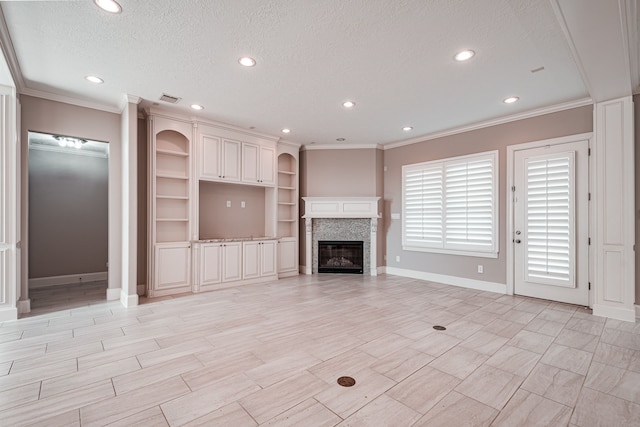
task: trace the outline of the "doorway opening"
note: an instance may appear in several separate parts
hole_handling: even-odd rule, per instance
[[[109,148],[108,143],[63,135],[49,134],[29,131],[28,136],[28,267],[29,295],[31,299],[31,314],[85,306],[105,301],[108,275],[108,177]]]

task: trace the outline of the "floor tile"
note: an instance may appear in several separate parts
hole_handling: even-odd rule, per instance
[[[361,409],[343,421],[338,426],[360,427],[378,426],[382,427],[387,426],[392,427],[402,425],[411,425],[422,415],[388,396],[383,394]]]
[[[507,345],[505,345],[486,361],[486,365],[495,367],[521,377],[526,377],[535,366],[542,356],[539,354],[515,347]]]
[[[202,363],[192,355],[188,355],[171,360],[167,362],[140,369],[136,359],[135,361],[138,368],[130,372],[114,375],[112,381],[117,395],[123,394],[133,390],[163,381],[182,374],[187,373],[193,370],[198,370],[203,367]]]
[[[584,386],[602,392],[639,404],[640,404],[640,373],[626,370],[612,366],[603,364],[594,361],[591,365],[585,381]]]
[[[526,427],[563,427],[567,425],[571,417],[572,412],[572,408],[565,406],[553,401],[524,390],[518,390],[491,426],[500,427],[509,427],[513,426]]]
[[[502,370],[485,365],[479,368],[455,388],[456,391],[498,410],[501,410],[518,388],[524,379]]]
[[[593,353],[556,344],[552,344],[542,358],[541,362],[552,366],[571,371],[580,375],[586,375],[593,355]]]
[[[539,318],[535,318],[524,327],[524,331],[525,330],[555,337],[561,332],[564,327],[563,323],[546,320]]]
[[[159,427],[163,426],[170,427],[158,405],[151,408],[129,416],[108,425],[110,427],[145,427],[150,426]]]
[[[195,391],[206,386],[211,383],[224,378],[242,373],[264,364],[264,362],[251,353],[247,353],[239,356],[234,356],[215,360],[206,358],[211,363],[203,368],[183,373],[182,377],[191,389]],[[197,354],[196,357],[200,361],[202,354]]]
[[[483,331],[479,331],[459,344],[460,347],[464,347],[489,356],[493,354],[505,344],[509,339]]]
[[[585,377],[563,369],[539,363],[521,386],[524,389],[545,397],[570,407],[574,406],[585,379]]]
[[[523,329],[524,325],[506,320],[500,319],[495,319],[481,330],[490,333],[503,337],[511,339]]]
[[[459,379],[429,366],[425,366],[391,389],[386,394],[418,412],[424,414],[433,407],[445,396],[460,383]]]
[[[378,359],[370,355],[359,350],[351,350],[329,360],[309,368],[309,372],[328,383],[333,384],[339,377],[346,376],[353,376],[359,371],[366,367],[370,367],[377,363]]]
[[[508,343],[510,345],[527,350],[541,354],[544,354],[555,338],[549,336],[530,331],[522,330],[515,335]]]
[[[594,353],[593,361],[603,363],[624,369],[628,369],[634,359],[640,359],[640,352],[600,342],[599,342]]]
[[[430,355],[436,357],[441,355],[461,342],[462,340],[443,333],[435,333],[437,334],[432,334],[420,339],[410,346],[412,348]]]
[[[640,425],[640,405],[603,393],[584,387],[581,392],[577,402],[571,419],[571,423],[580,427],[599,427],[622,426],[635,426]]]
[[[405,348],[392,353],[381,359],[370,367],[371,369],[388,377],[397,382],[401,381],[416,371],[434,360],[434,357],[426,354],[414,349],[409,348]]]
[[[452,375],[460,379],[464,379],[487,360],[489,356],[478,352],[460,347],[455,347],[450,350],[429,364],[430,366],[448,374]]]
[[[489,426],[499,412],[493,408],[454,391],[452,391],[433,408],[413,426],[436,427],[464,426],[475,427]]]
[[[282,413],[261,425],[272,427],[295,427],[303,425],[326,427],[334,426],[341,422],[341,418],[314,399],[311,398]]]
[[[560,332],[560,334],[555,338],[554,343],[578,349],[584,350],[588,352],[594,352],[599,341],[599,337],[598,336],[569,329],[565,329]]]
[[[2,411],[26,403],[38,400],[40,391],[40,382],[36,382],[24,385],[4,391],[0,392],[0,411]]]

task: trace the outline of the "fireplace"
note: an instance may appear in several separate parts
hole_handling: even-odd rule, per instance
[[[318,273],[340,273],[363,274],[363,241],[318,241]]]

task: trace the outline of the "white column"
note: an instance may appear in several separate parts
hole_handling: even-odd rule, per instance
[[[378,221],[377,218],[371,218],[371,222],[370,226],[371,230],[370,235],[370,276],[377,276],[377,225]]]
[[[312,218],[305,218],[306,238],[306,246],[305,269],[305,275],[312,275],[312,249],[313,245],[312,238]]]
[[[628,321],[635,321],[635,262],[634,245],[635,241],[634,206],[635,194],[634,179],[633,103],[631,96],[595,104],[594,126],[595,130],[594,151],[595,164],[594,187],[594,215],[595,233],[592,232],[595,264],[594,269],[594,293],[593,314]]]

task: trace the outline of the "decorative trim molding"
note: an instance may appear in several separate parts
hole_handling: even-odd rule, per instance
[[[130,307],[137,306],[139,302],[138,295],[127,295],[124,291],[124,289],[123,289],[120,296],[120,301],[122,305],[126,308]]]
[[[553,106],[541,108],[511,115],[479,122],[472,124],[458,127],[443,131],[425,135],[407,140],[401,141],[394,143],[384,145],[382,149],[386,150],[436,139],[461,133],[485,128],[548,114],[567,110],[593,104],[592,98],[584,98],[579,100],[564,103]]]
[[[55,94],[48,92],[24,87],[23,89],[19,91],[20,94],[49,100],[68,104],[112,113],[117,114],[121,114],[122,111],[119,106],[108,105],[88,100],[84,100],[64,95]]]
[[[593,315],[610,318],[623,321],[634,322],[636,321],[636,314],[637,310],[636,306],[630,308],[622,307],[614,307],[595,303],[593,306]]]
[[[110,301],[121,300],[121,295],[122,289],[121,287],[119,288],[107,288],[106,297],[107,300]]]
[[[18,317],[18,309],[15,307],[10,307],[12,308],[0,309],[0,322],[12,320],[16,320]]]
[[[640,317],[640,305],[635,305],[635,314],[636,318]]]
[[[96,272],[94,273],[90,273],[56,276],[37,278],[29,279],[29,289],[39,288],[49,286],[53,286],[83,282],[81,283],[100,281],[106,281],[108,278],[108,272]]]
[[[454,276],[404,269],[392,267],[386,267],[386,274],[390,275],[394,275],[416,279],[440,283],[472,289],[497,293],[506,294],[506,285],[500,283],[484,281]]]
[[[25,314],[31,312],[30,299],[25,299],[27,300],[19,300],[17,303],[17,309],[19,314]]]
[[[382,266],[377,268],[378,275],[382,275],[387,273],[387,268],[386,266]]]
[[[25,83],[17,57],[11,39],[3,12],[0,7],[0,48],[7,62],[8,67],[17,89],[19,94],[25,87]]]
[[[314,144],[312,145],[306,145],[302,146],[301,151],[326,150],[334,150],[357,149],[384,149],[384,146],[380,144],[355,144],[351,145],[339,144]]]

